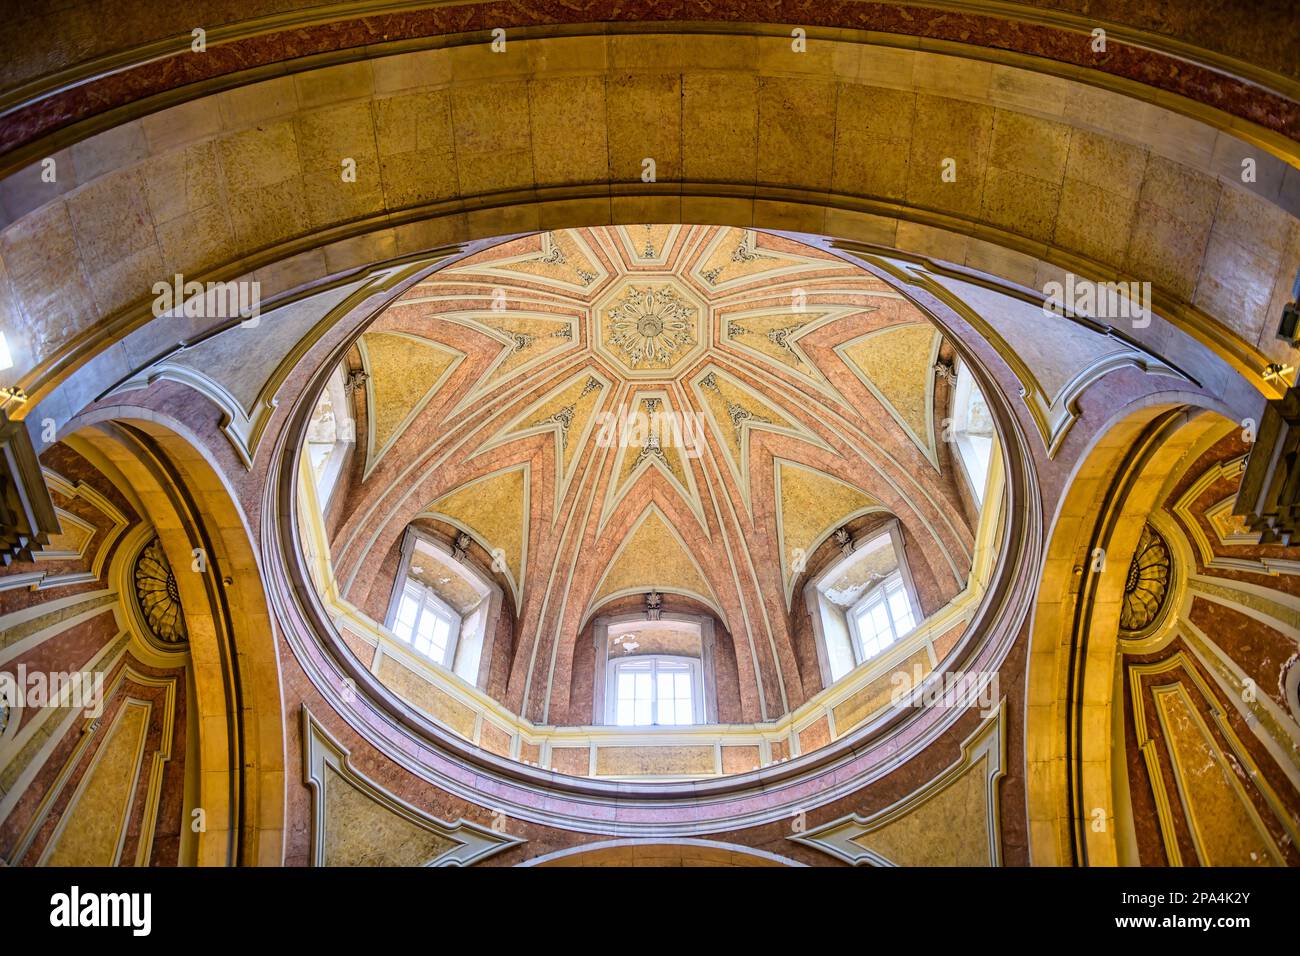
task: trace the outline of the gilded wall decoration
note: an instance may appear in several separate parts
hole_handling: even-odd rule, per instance
[[[13,573],[19,566],[11,565],[8,574],[0,579],[0,591],[29,587],[41,590],[63,586],[89,583],[100,579],[112,548],[129,526],[128,518],[112,501],[84,480],[71,480],[46,466],[42,471],[61,531],[52,535],[46,546],[33,555],[33,565],[23,567],[20,573]]]
[[[47,848],[43,862],[51,866],[117,866],[121,831],[126,822],[143,752],[150,711],[147,704],[130,703],[121,709],[91,768],[64,815],[64,822]]]
[[[137,601],[152,638],[170,648],[184,646],[188,639],[184,616],[175,577],[159,541],[156,537],[140,552],[133,569],[133,579]]]
[[[1149,525],[1144,527],[1136,550],[1130,564],[1126,582],[1120,622],[1121,631],[1129,635],[1142,633],[1151,629],[1158,621],[1165,607],[1171,586],[1172,564],[1169,548],[1163,538]]]

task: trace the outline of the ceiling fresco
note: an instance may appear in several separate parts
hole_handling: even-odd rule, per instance
[[[728,227],[640,225],[559,231],[514,239],[436,273],[397,299],[359,339],[359,357],[366,374],[363,481],[349,490],[349,514],[335,538],[336,567],[345,591],[358,600],[378,583],[371,555],[388,552],[410,519],[435,518],[468,533],[491,555],[510,587],[531,682],[563,680],[564,642],[608,600],[655,589],[701,601],[743,642],[773,714],[788,708],[795,667],[791,621],[795,588],[806,560],[839,526],[872,511],[894,514],[923,544],[920,558],[948,597],[965,587],[974,535],[952,475],[944,472],[936,441],[936,366],[943,337],[926,316],[883,281],[836,257],[788,238]]]

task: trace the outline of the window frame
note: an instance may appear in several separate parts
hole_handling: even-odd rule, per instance
[[[841,574],[846,567],[859,556],[863,546],[887,535],[892,543],[897,567],[894,572],[900,575],[914,618],[913,632],[924,624],[926,618],[921,607],[907,558],[901,525],[896,517],[853,537],[853,550],[847,555],[831,563],[804,586],[805,610],[811,619],[823,688],[831,686],[865,663],[858,640],[850,620],[852,610],[868,597],[875,588],[866,592],[849,608],[842,608],[826,597],[821,588]],[[823,614],[838,614],[843,619],[838,623],[848,635],[848,653],[853,659],[852,667],[835,676],[832,666],[832,651],[828,644],[827,632],[828,624],[823,618]]]
[[[694,718],[690,724],[662,724],[658,722],[659,699],[658,694],[658,667],[662,664],[668,664],[678,667],[685,665],[691,677],[692,718],[705,717],[703,672],[700,659],[691,657],[658,654],[654,655],[632,655],[610,659],[606,666],[606,685],[608,689],[606,704],[606,720],[609,725],[626,729],[678,729],[703,725],[704,721]],[[651,673],[651,707],[652,719],[650,724],[621,724],[617,723],[618,679],[620,670],[636,665],[649,665]]]
[[[909,592],[900,567],[865,592],[845,613],[846,620],[852,641],[855,660],[860,665],[880,656],[913,632],[921,623],[913,597]],[[878,604],[884,607],[893,638],[869,656],[865,648],[859,620],[865,608]],[[890,599],[891,586],[903,594],[913,619],[909,629],[899,632],[894,619],[894,611]]]
[[[398,594],[396,608],[399,612],[403,599],[411,592],[419,592],[419,604],[416,617],[412,624],[412,633],[409,639],[402,636],[397,629],[397,615],[396,610],[390,630],[397,638],[414,653],[426,660],[448,669],[452,668],[464,623],[463,616],[438,596],[431,588],[407,576]],[[441,660],[419,649],[416,645],[416,638],[420,621],[431,607],[437,617],[454,623],[454,632],[448,642]]]
[[[609,656],[610,629],[634,623],[644,623],[649,620],[643,612],[596,616],[591,623],[594,656],[591,722],[593,726],[612,726],[610,701],[613,695],[609,663],[619,659]],[[697,725],[718,724],[714,624],[712,617],[708,615],[664,611],[660,617],[661,621],[689,624],[699,628],[701,647],[700,657],[702,704],[697,711],[701,718]]]

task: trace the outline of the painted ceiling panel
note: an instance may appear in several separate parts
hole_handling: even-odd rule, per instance
[[[421,440],[391,446],[402,459],[362,484],[358,509],[401,525],[413,518],[385,506],[412,482],[429,483],[436,501],[427,508],[498,554],[515,595],[525,647],[545,633],[575,634],[579,618],[610,599],[655,589],[693,594],[742,630],[755,658],[792,641],[789,622],[767,611],[768,590],[783,587],[787,602],[798,577],[797,560],[853,515],[882,509],[916,525],[916,533],[947,567],[968,568],[971,529],[952,478],[934,468],[934,358],[942,340],[937,327],[886,281],[827,252],[786,237],[721,226],[650,225],[570,230],[524,237],[481,251],[420,281],[374,321],[365,338],[391,346],[373,370],[384,411],[375,420],[385,441],[418,424]],[[427,391],[458,353],[475,384],[445,402]],[[431,341],[420,375],[409,373],[413,336]],[[528,525],[533,499],[551,520]],[[449,486],[438,479],[448,470],[466,477]],[[867,381],[881,402],[864,400]]]
[[[788,309],[778,312],[761,311],[757,313],[729,318],[723,332],[725,339],[806,375],[816,375],[816,368],[803,354],[797,343],[798,337],[806,331],[819,325],[834,313],[827,311],[808,311],[791,314]]]
[[[726,454],[727,462],[738,483],[746,510],[751,508],[750,453],[751,437],[754,431],[763,431],[802,439],[815,446],[826,447],[807,426],[795,420],[793,415],[777,408],[754,389],[714,366],[694,382],[694,389],[716,438]]]
[[[372,470],[402,432],[445,382],[464,357],[463,353],[428,339],[401,333],[371,332],[361,336],[360,347],[369,377],[367,383],[370,413],[368,471]]]
[[[575,321],[571,318],[503,312],[475,316],[473,326],[493,333],[503,341],[501,352],[482,379],[469,394],[471,398],[512,377],[517,373],[570,347],[576,339]]]
[[[583,371],[530,406],[501,431],[497,438],[482,447],[486,451],[508,442],[534,435],[551,433],[555,442],[555,487],[554,511],[558,514],[567,489],[580,461],[580,453],[584,450],[597,423],[597,416],[605,397],[609,392],[610,382],[598,373]]]
[[[523,581],[527,560],[530,488],[530,468],[525,464],[504,469],[476,479],[439,498],[426,508],[424,514],[446,520],[483,543],[494,555],[494,565],[499,561],[501,566],[493,569],[504,570],[510,577],[518,599],[520,594],[519,583]]]
[[[716,607],[717,602],[702,570],[668,520],[658,508],[651,506],[644,513],[620,545],[609,568],[603,577],[590,603],[594,608],[607,599],[627,593],[656,589],[662,592],[676,592],[698,597]]]
[[[778,459],[775,465],[774,484],[778,498],[778,533],[781,546],[782,573],[788,602],[796,578],[813,550],[826,536],[852,518],[882,506],[877,499],[839,479],[816,470]]]
[[[671,487],[680,494],[707,533],[708,528],[690,460],[700,455],[700,436],[690,420],[674,408],[667,392],[659,390],[637,390],[625,413],[607,421],[605,429],[597,440],[617,447],[616,459],[601,521],[601,527],[622,500],[626,499],[644,475],[652,472],[662,475]]]
[[[607,274],[605,267],[601,265],[579,232],[575,230],[562,230],[517,240],[507,244],[502,255],[494,256],[490,272],[513,274],[521,278],[534,279],[574,290],[587,289]]]
[[[841,356],[858,377],[937,467],[933,407],[934,381],[933,371],[941,341],[939,332],[930,323],[909,323],[873,331],[838,347]]]

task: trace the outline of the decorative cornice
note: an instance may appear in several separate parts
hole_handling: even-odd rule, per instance
[[[1276,72],[1157,33],[1055,10],[1039,10],[993,0],[929,0],[925,3],[844,1],[810,7],[792,0],[732,0],[705,5],[656,4],[651,0],[622,3],[599,22],[584,21],[598,11],[588,7],[524,6],[504,2],[428,3],[372,1],[334,4],[212,27],[206,35],[207,52],[193,54],[188,33],[73,65],[8,91],[0,100],[0,109],[8,119],[0,147],[23,166],[34,140],[77,124],[73,131],[42,151],[47,154],[108,126],[215,91],[299,70],[360,60],[374,55],[488,42],[492,28],[512,29],[518,39],[645,32],[648,24],[661,32],[788,35],[788,28],[773,23],[803,24],[811,39],[853,37],[884,45],[920,49],[1031,68],[1109,88],[1144,89],[1186,112],[1230,114],[1215,124],[1222,128],[1258,123],[1260,143],[1275,152],[1300,132],[1300,84]],[[1107,48],[1101,55],[1091,50],[1091,33],[1099,27],[1107,32]]]
[[[376,294],[390,300],[401,292],[415,277],[460,252],[459,247],[449,247],[416,259],[378,265],[364,277],[351,276],[348,283],[328,283],[284,298],[263,313],[262,320],[275,321],[274,311],[335,288],[346,288],[349,292],[339,303],[328,310],[285,354],[248,408],[215,378],[177,361],[177,357],[236,327],[237,321],[222,326],[197,341],[182,344],[167,355],[153,362],[111,390],[107,396],[118,395],[147,387],[159,381],[174,381],[194,389],[214,403],[222,412],[221,428],[246,468],[250,470],[263,434],[277,406],[276,395],[292,370],[320,339],[339,322]]]

